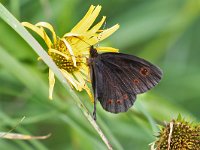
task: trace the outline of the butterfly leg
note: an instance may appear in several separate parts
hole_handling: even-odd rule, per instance
[[[94,107],[93,114],[93,118],[96,122],[97,117],[96,116],[96,110],[97,98],[98,98],[97,94],[97,90],[94,90]],[[97,88],[98,87],[94,88],[97,89]],[[96,84],[95,85],[96,87]]]
[[[97,100],[95,96],[94,103],[94,107],[93,114],[93,118],[96,122],[96,102]]]
[[[90,69],[90,76],[92,84],[94,99],[94,107],[93,114],[93,118],[96,122],[96,108],[97,98],[97,94],[96,89],[97,89],[96,85],[95,81],[96,82],[95,78],[95,74],[94,67],[92,65],[92,59],[89,59],[88,61]]]

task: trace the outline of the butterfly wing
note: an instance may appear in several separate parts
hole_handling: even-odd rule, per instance
[[[157,85],[160,80],[161,80],[162,76],[162,71],[158,67],[147,61],[141,58],[137,57],[133,55],[124,54],[120,53],[105,53],[100,55],[101,58],[100,58],[104,65],[108,65],[110,66],[119,72],[120,76],[119,78],[121,78],[123,82],[130,85],[131,88],[134,89],[134,93],[137,94],[143,93]]]
[[[104,53],[100,54],[94,59],[91,67],[93,71],[92,77],[93,81],[93,88],[95,97],[99,100],[103,108],[108,111],[113,113],[126,112],[133,104],[136,98],[136,94],[143,93],[157,85],[160,80],[162,76],[162,73],[160,69],[149,62],[145,60],[132,55],[130,55],[119,53]]]

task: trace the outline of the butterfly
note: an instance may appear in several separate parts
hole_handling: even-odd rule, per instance
[[[136,95],[145,92],[149,90],[158,84],[162,77],[162,71],[158,67],[143,59],[135,56],[121,53],[116,53],[110,52],[99,54],[95,48],[92,45],[90,48],[90,56],[88,60],[88,64],[90,69],[90,75],[91,79],[94,98],[94,108],[93,117],[96,121],[96,104],[98,100],[104,109],[109,112],[113,113],[117,113],[126,112],[134,103],[136,99]]]

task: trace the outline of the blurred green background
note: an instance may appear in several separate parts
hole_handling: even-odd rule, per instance
[[[98,20],[100,20],[103,15],[107,16],[107,23],[106,27],[110,27],[116,23],[120,23],[120,29],[109,38],[100,44],[119,48],[121,52],[136,55],[144,58],[159,66],[164,71],[164,76],[161,83],[155,88],[147,93],[138,96],[137,100],[134,106],[126,113],[115,115],[104,111],[98,103],[97,110],[98,123],[112,144],[114,149],[121,150],[145,150],[149,149],[148,144],[155,140],[156,133],[152,130],[151,123],[157,124],[161,124],[165,121],[169,121],[174,118],[180,113],[186,118],[196,121],[200,120],[200,26],[200,0],[108,0],[44,0],[0,0],[0,1],[20,22],[27,21],[34,24],[41,21],[46,21],[51,23],[60,37],[70,30],[84,15],[91,4],[95,5],[99,4],[103,7]],[[77,107],[60,83],[56,82],[54,97],[53,101],[48,101],[48,67],[42,62],[37,60],[37,55],[19,35],[3,21],[0,19],[0,132],[7,131],[13,128],[22,117],[26,115],[26,119],[13,131],[24,134],[41,135],[52,133],[51,137],[45,140],[33,140],[29,141],[11,140],[0,139],[0,150],[83,150],[96,149],[101,150],[106,148],[103,142]],[[84,91],[78,94],[82,99],[83,103],[87,106],[91,113],[93,111],[93,107]],[[38,37],[35,33],[31,32],[38,41],[44,45],[43,41]]]

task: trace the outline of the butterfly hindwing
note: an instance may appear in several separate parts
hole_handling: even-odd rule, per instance
[[[123,83],[122,81],[118,80],[118,78],[119,77],[115,76],[116,71],[112,70],[111,69],[112,66],[106,65],[103,62],[96,59],[93,68],[94,68],[94,72],[93,76],[95,79],[95,84],[93,85],[99,85],[95,87],[96,95],[96,97],[100,102],[103,108],[108,111],[114,113],[124,112],[128,110],[133,104],[136,97],[133,90],[127,90],[128,86]]]
[[[136,94],[143,93],[157,85],[161,78],[162,74],[161,70],[152,64],[142,59],[135,56],[119,53],[104,53],[99,55],[93,59],[93,62],[90,68],[93,70],[92,74],[93,86],[93,91],[95,96],[100,102],[103,108],[108,111],[114,113],[124,112],[128,110],[133,104],[136,98]]]

